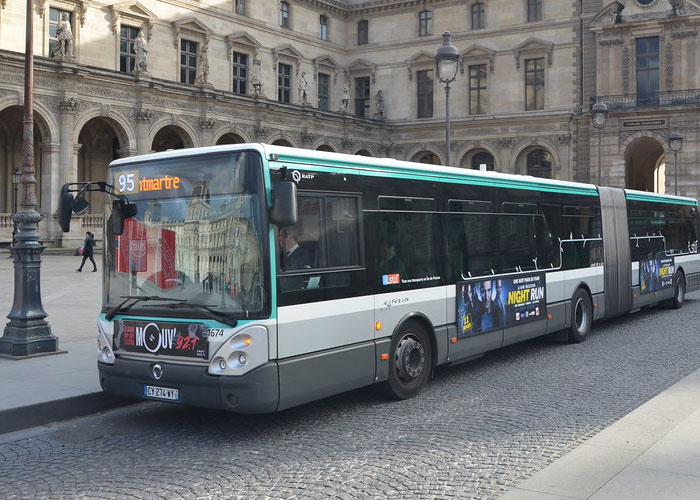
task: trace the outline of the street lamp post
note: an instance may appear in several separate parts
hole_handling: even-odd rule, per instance
[[[21,175],[18,167],[14,167],[12,175],[13,193],[13,202],[14,206],[13,209],[13,214],[17,214],[17,193],[20,182]],[[12,243],[12,247],[16,245],[17,224],[16,220],[13,219]]]
[[[20,177],[20,210],[15,212],[12,217],[14,223],[18,225],[15,244],[10,248],[14,264],[14,296],[12,308],[7,317],[11,320],[6,326],[0,342],[0,355],[17,359],[33,355],[58,352],[58,339],[52,335],[41,301],[40,282],[41,255],[45,249],[39,241],[38,223],[44,218],[37,210],[36,183],[34,159],[33,112],[33,1],[26,0],[26,25],[23,148],[23,162]]]
[[[676,126],[668,137],[669,144],[671,149],[674,153],[674,194],[677,195],[678,193],[678,153],[681,149],[683,140],[683,137]]]
[[[451,36],[450,32],[444,32],[442,36],[444,45],[440,46],[435,57],[438,78],[445,86],[446,108],[445,118],[446,122],[446,164],[451,167],[450,121],[449,95],[450,89],[449,84],[455,80],[457,72],[459,55],[457,49],[451,43]]]
[[[602,177],[602,131],[606,124],[608,115],[608,108],[606,104],[599,99],[592,107],[592,117],[593,125],[598,131],[598,173],[597,184],[600,185]]]

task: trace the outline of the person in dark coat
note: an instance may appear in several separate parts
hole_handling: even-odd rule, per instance
[[[310,268],[312,263],[311,258],[307,251],[298,244],[298,240],[299,236],[296,228],[282,228],[279,233],[279,238],[278,240],[280,245],[282,269],[286,271],[291,270]]]
[[[82,261],[80,267],[75,271],[82,272],[82,269],[87,259],[89,259],[93,265],[93,272],[97,272],[97,267],[94,258],[94,247],[95,245],[94,234],[89,231],[86,232],[86,237],[83,244],[83,256]]]

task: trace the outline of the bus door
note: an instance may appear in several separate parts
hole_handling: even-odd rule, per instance
[[[278,273],[277,286],[278,308],[278,355],[280,375],[280,409],[370,384],[375,380],[375,361],[373,313],[374,302],[371,294],[366,294],[366,271],[364,264],[360,218],[360,195],[298,191],[298,223],[278,230]]]

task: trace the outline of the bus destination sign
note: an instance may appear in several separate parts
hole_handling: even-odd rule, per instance
[[[151,178],[141,174],[138,170],[119,172],[115,173],[114,183],[117,194],[133,194],[141,192],[164,191],[172,191],[181,189],[181,178],[178,176],[171,176],[167,174]]]
[[[114,343],[116,348],[135,353],[164,355],[208,359],[208,329],[202,324],[119,320],[116,325],[117,332],[115,336]]]

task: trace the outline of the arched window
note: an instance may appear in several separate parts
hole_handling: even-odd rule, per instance
[[[321,40],[327,40],[328,34],[328,20],[327,16],[323,15],[320,15],[319,20],[319,36]]]
[[[527,175],[544,178],[552,178],[552,157],[550,153],[543,149],[537,149],[530,152],[527,156]]]
[[[486,152],[479,152],[474,155],[471,160],[471,168],[477,170],[481,170],[481,164],[486,165],[486,171],[494,171],[494,157],[490,153]]]
[[[287,147],[293,147],[291,143],[288,141],[284,139],[277,139],[271,144],[274,145],[275,145]]]
[[[472,29],[481,29],[485,28],[485,8],[484,3],[480,2],[475,2],[471,7],[471,25]]]
[[[285,0],[280,3],[280,26],[284,28],[290,28],[289,21],[289,5]]]
[[[429,152],[427,152],[422,155],[418,157],[417,161],[420,163],[439,165],[441,164],[441,162],[439,158],[436,154]]]
[[[362,156],[370,157],[372,156],[368,151],[364,150],[360,150],[356,152],[355,155]]]

